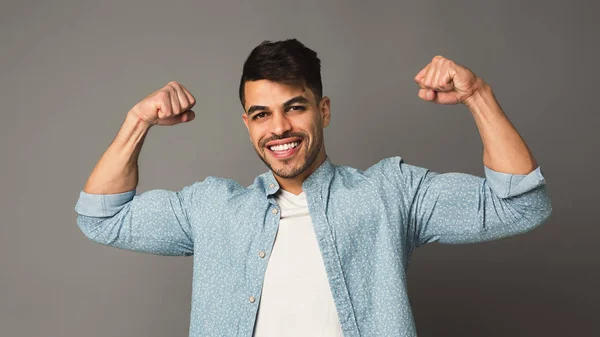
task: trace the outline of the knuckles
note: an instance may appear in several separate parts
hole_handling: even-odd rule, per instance
[[[433,57],[432,62],[442,62],[447,59],[441,55],[437,55]]]
[[[170,81],[166,85],[149,96],[145,98],[146,103],[142,105],[147,108],[154,107],[156,116],[159,119],[165,119],[181,113],[188,110],[197,103],[196,102],[195,98],[180,84],[176,81]],[[179,97],[183,94],[181,100]]]
[[[170,98],[169,92],[166,90],[161,90],[157,92],[155,97],[158,101],[163,102],[169,100]]]

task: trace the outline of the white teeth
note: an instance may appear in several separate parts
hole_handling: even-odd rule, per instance
[[[269,148],[273,151],[283,151],[287,150],[291,148],[296,148],[294,147],[298,146],[299,142],[291,142],[291,143],[276,145],[277,146],[272,146]]]

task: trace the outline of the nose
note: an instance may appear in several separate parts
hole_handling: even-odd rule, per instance
[[[271,132],[276,135],[281,136],[284,132],[289,131],[291,131],[292,127],[291,123],[288,118],[288,117],[285,113],[277,111],[273,113],[273,115],[271,119]]]

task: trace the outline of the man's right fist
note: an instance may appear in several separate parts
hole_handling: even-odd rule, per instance
[[[191,121],[195,118],[195,113],[191,109],[196,103],[195,99],[191,93],[182,85],[175,81],[171,81],[165,86],[149,95],[135,105],[130,112],[136,115],[137,117],[151,125],[165,125],[169,126]]]

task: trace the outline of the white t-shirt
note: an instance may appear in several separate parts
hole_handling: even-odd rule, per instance
[[[324,265],[311,220],[305,193],[297,195],[280,189],[275,197],[280,209],[280,222],[273,249],[267,265],[254,336],[258,337],[291,336],[332,337],[343,336]]]

